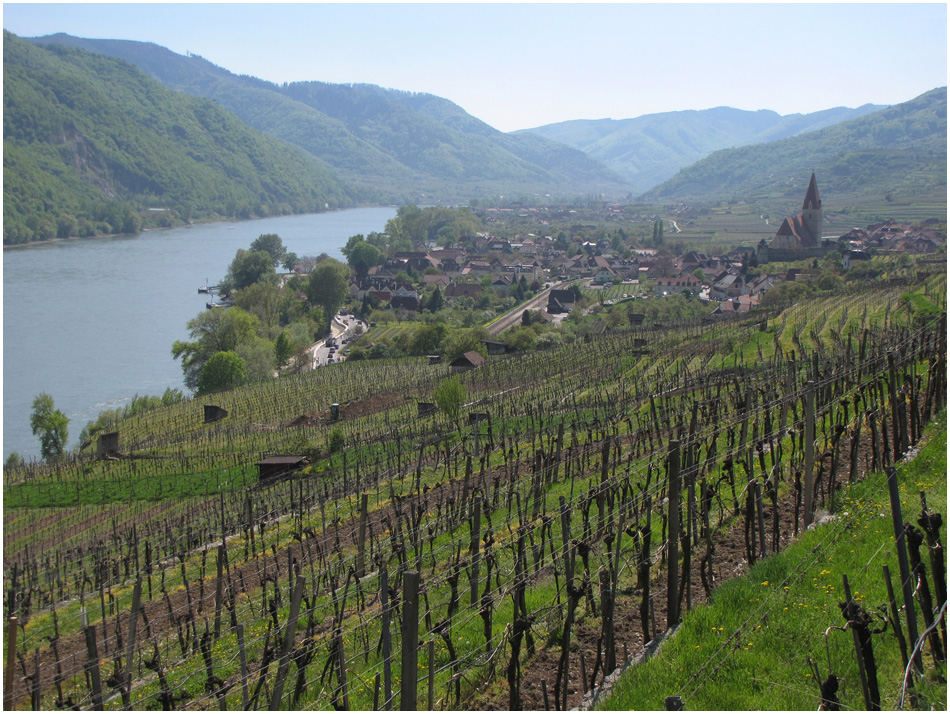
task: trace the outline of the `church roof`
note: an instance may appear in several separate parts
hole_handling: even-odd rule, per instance
[[[817,240],[803,219],[803,217],[800,213],[797,217],[786,217],[776,233],[776,237],[795,238],[798,242],[798,247],[802,248],[813,247],[817,245]]]
[[[821,209],[821,201],[819,196],[816,178],[814,173],[812,173],[810,181],[803,204],[802,210],[817,209]]]

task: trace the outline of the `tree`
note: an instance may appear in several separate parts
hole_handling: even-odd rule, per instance
[[[355,243],[347,254],[348,263],[356,275],[361,278],[366,276],[371,267],[383,264],[386,260],[386,255],[379,248],[362,240]]]
[[[433,398],[438,408],[446,414],[454,424],[458,425],[461,407],[466,399],[466,391],[458,376],[456,375],[441,381],[437,386],[433,394]]]
[[[446,337],[443,346],[443,356],[446,361],[450,362],[467,352],[474,351],[486,356],[486,348],[483,341],[490,337],[485,327],[459,328]]]
[[[297,264],[299,258],[296,253],[292,252],[287,252],[283,259],[282,265],[287,272],[293,272]]]
[[[280,312],[282,297],[281,290],[276,285],[266,282],[258,282],[238,291],[234,298],[236,306],[250,314],[256,316],[264,327],[269,328],[277,325],[280,319]]]
[[[51,461],[59,458],[64,454],[68,436],[68,418],[62,411],[55,409],[53,398],[45,393],[41,393],[34,398],[30,421],[32,433],[39,437],[41,453],[44,460]]]
[[[437,352],[447,333],[447,326],[443,323],[439,322],[432,324],[423,326],[416,329],[413,333],[408,345],[407,351],[411,354],[418,355],[432,354]]]
[[[439,286],[436,286],[427,303],[427,309],[434,313],[442,309],[444,305],[444,299]]]
[[[273,262],[274,267],[279,265],[287,253],[286,249],[283,245],[282,240],[277,234],[262,234],[250,245],[250,252],[258,252],[262,251],[269,254]]]
[[[349,287],[349,271],[347,267],[335,259],[327,258],[319,263],[310,274],[307,287],[307,297],[310,303],[322,307],[324,320],[324,331],[329,332],[331,322],[347,294]]]
[[[284,331],[281,331],[274,343],[274,352],[275,366],[277,370],[282,369],[287,363],[293,354],[294,346]]]
[[[658,248],[662,246],[664,241],[663,232],[663,219],[658,219],[654,223],[653,242],[654,247]]]
[[[246,367],[246,361],[234,351],[223,351],[215,354],[203,366],[198,376],[197,385],[197,394],[203,394],[221,389],[227,389],[242,385],[247,382]]]
[[[219,309],[204,311],[187,323],[193,342],[176,341],[172,347],[172,354],[175,359],[181,358],[185,386],[194,391],[198,385],[198,378],[206,362],[218,352],[235,350],[239,344],[249,341],[256,336],[259,323],[258,318],[237,307],[233,307],[225,310]]]
[[[229,268],[227,281],[234,289],[239,290],[266,279],[269,275],[275,275],[273,262],[269,253],[265,251],[248,251],[239,248]]]
[[[260,337],[256,337],[238,345],[235,351],[245,362],[245,373],[248,383],[268,381],[274,378],[274,343],[267,339]]]

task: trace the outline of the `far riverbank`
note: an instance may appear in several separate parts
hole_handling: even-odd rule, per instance
[[[396,206],[377,206],[359,206],[337,209],[315,213],[299,214],[289,214],[285,216],[277,216],[261,218],[257,217],[246,219],[234,219],[228,218],[196,220],[176,226],[160,226],[144,228],[136,234],[99,234],[91,236],[72,236],[65,238],[59,237],[19,244],[3,244],[3,250],[26,248],[37,246],[48,245],[64,242],[74,242],[95,239],[101,239],[132,238],[154,232],[161,232],[191,228],[202,225],[225,224],[240,224],[247,223],[257,220],[267,220],[267,218],[281,218],[293,216],[317,216],[364,208],[389,208],[396,210]]]

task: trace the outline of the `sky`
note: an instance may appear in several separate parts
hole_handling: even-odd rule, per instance
[[[947,3],[684,4],[668,3],[395,4],[329,3],[253,4],[247,3],[172,4],[4,3],[3,28],[24,38],[62,32],[81,37],[148,41],[182,54],[194,53],[228,70],[275,82],[367,83],[400,90],[431,93],[450,100],[493,127],[506,132],[576,119],[625,119],[660,112],[728,106],[748,110],[769,109],[781,114],[806,113],[838,106],[901,103],[947,83]]]

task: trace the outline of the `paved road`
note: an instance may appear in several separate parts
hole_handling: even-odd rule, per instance
[[[519,306],[509,313],[504,316],[487,328],[488,333],[493,336],[498,335],[511,327],[521,323],[522,315],[526,310],[534,310],[546,308],[551,289],[555,289],[560,287],[561,283],[555,283],[549,288],[542,291],[535,297],[526,303]]]
[[[341,353],[343,348],[342,338],[355,335],[355,329],[357,325],[362,325],[364,332],[366,327],[361,321],[351,315],[344,318],[336,316],[331,324],[331,334],[337,341],[337,350],[332,356],[335,362],[340,362],[344,359]],[[325,341],[318,341],[312,345],[309,351],[311,358],[311,369],[328,364],[328,360],[331,356]]]

